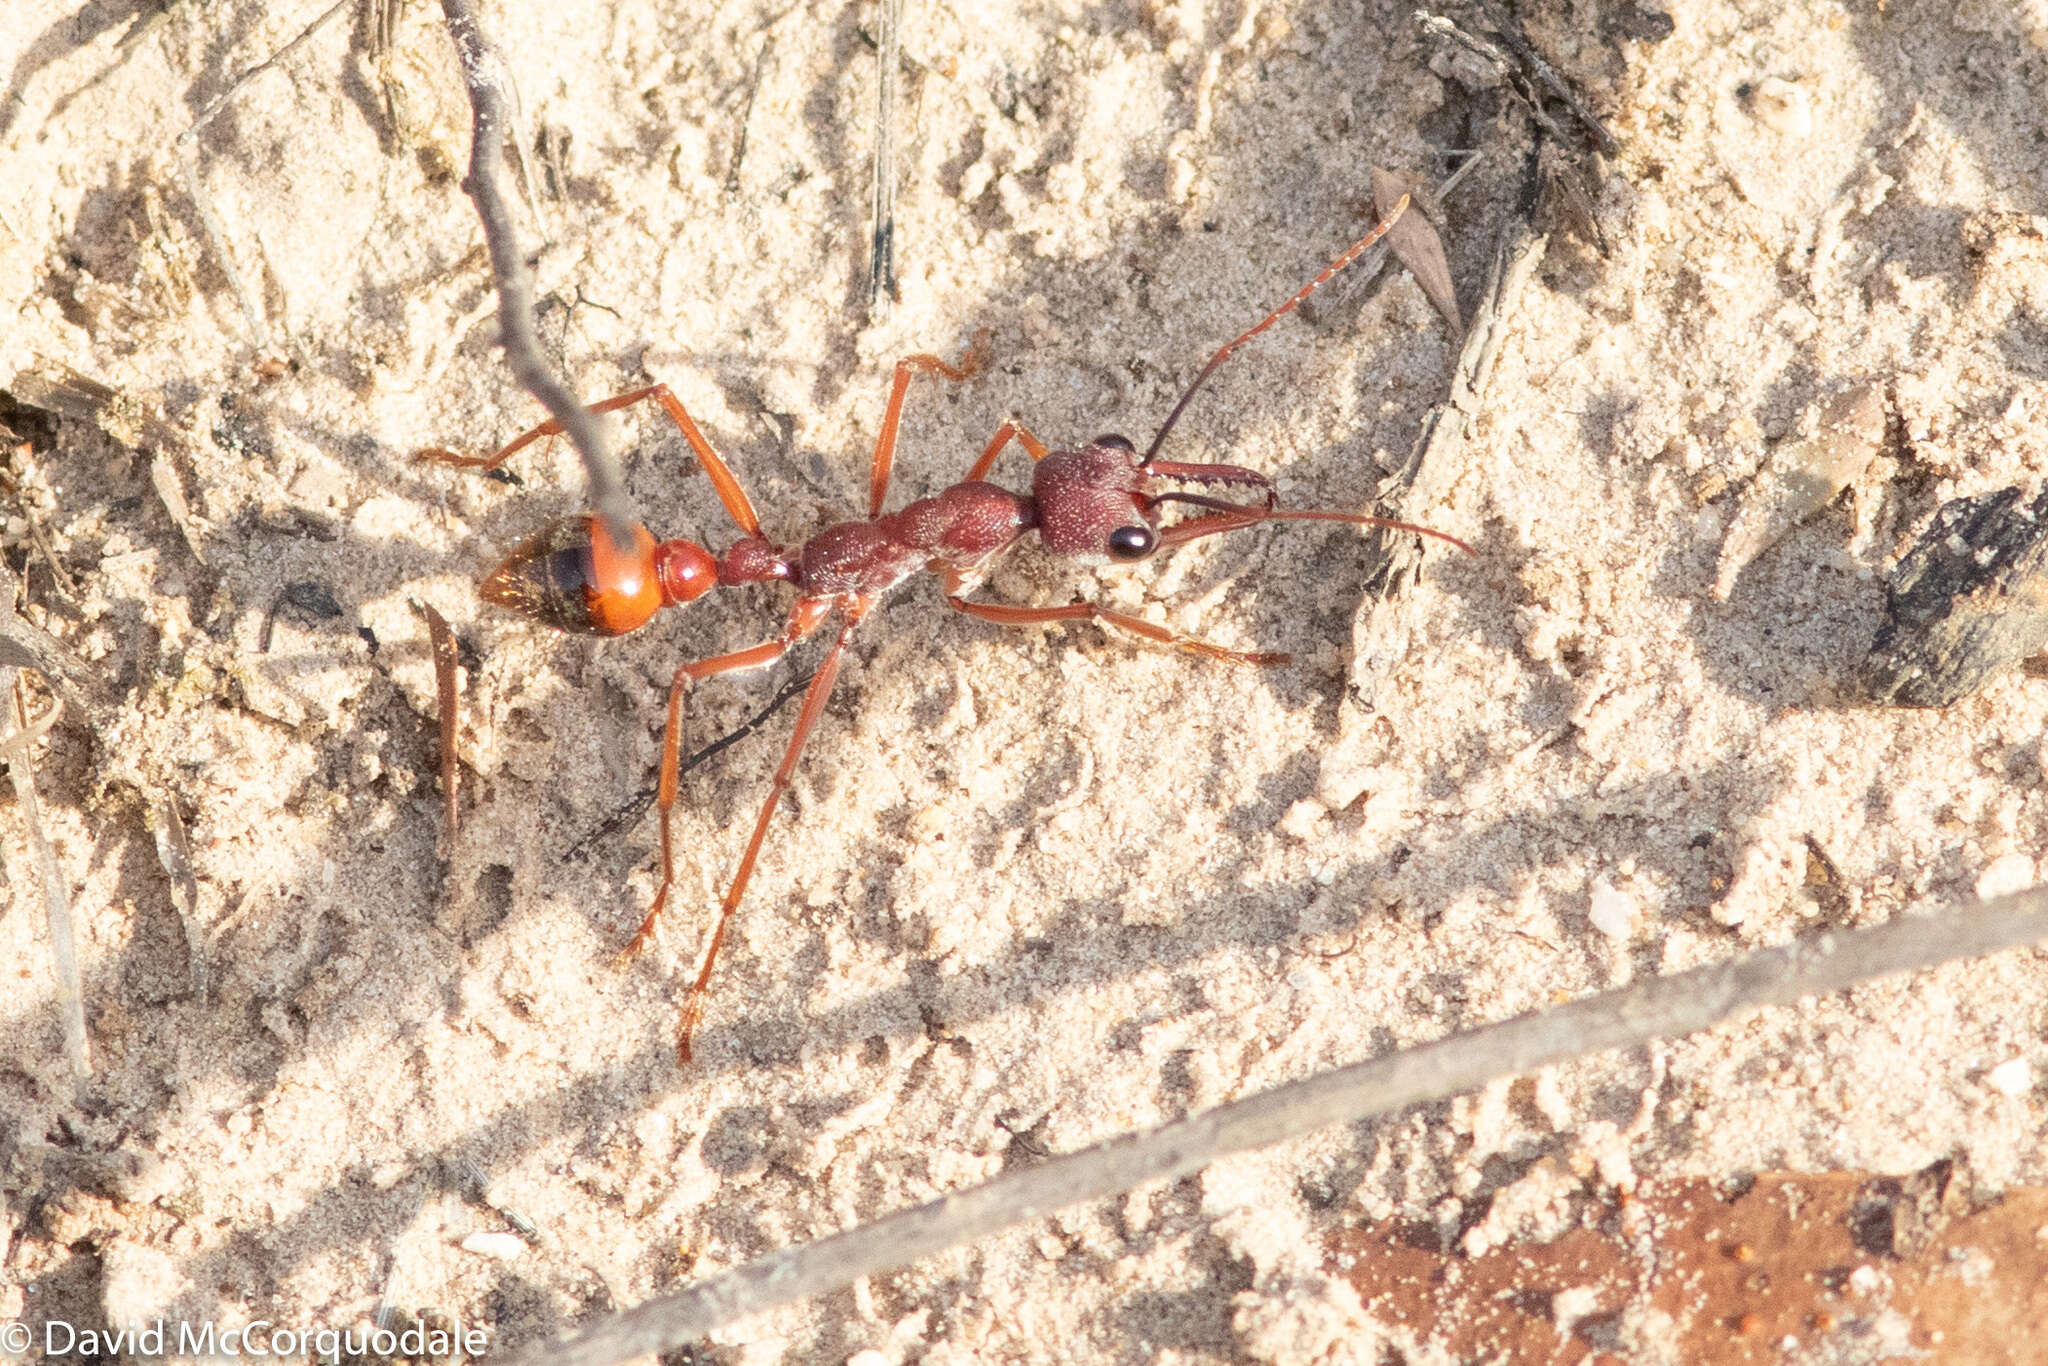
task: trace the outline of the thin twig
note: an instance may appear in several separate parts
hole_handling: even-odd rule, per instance
[[[472,0],[442,0],[443,12],[459,58],[473,112],[473,140],[470,170],[464,184],[483,224],[499,300],[500,338],[509,364],[518,380],[559,422],[584,461],[592,506],[619,545],[631,544],[635,516],[616,462],[602,428],[541,357],[534,319],[532,270],[518,240],[505,173],[505,139],[517,125],[504,60],[483,33]]]
[[[1333,1124],[1355,1121],[1441,1100],[1554,1063],[1707,1029],[1733,1017],[1879,978],[2048,940],[2048,888],[2037,888],[1950,913],[1904,916],[1873,929],[1817,935],[1807,941],[1627,987],[1289,1084],[1180,1122],[1006,1173],[995,1180],[803,1246],[791,1248],[621,1313],[557,1342],[536,1345],[511,1357],[506,1366],[547,1361],[557,1366],[604,1366],[676,1348],[715,1329],[782,1304],[829,1292],[1070,1206],[1196,1171],[1224,1156],[1278,1143]]]
[[[743,108],[740,115],[734,150],[728,166],[726,189],[728,194],[737,194],[740,188],[740,176],[747,149],[751,121],[766,63],[773,46],[774,38],[772,31],[765,35],[757,52]]]

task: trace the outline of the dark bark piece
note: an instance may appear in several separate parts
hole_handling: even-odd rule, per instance
[[[1882,704],[1922,707],[1943,707],[1978,690],[1992,678],[2048,646],[2048,489],[2029,504],[2021,504],[2022,491],[2017,487],[1948,502],[1889,577],[1885,619],[1853,682],[1868,700]]]

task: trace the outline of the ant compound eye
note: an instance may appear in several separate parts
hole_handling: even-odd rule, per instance
[[[1109,552],[1112,559],[1120,561],[1132,561],[1144,558],[1152,552],[1156,544],[1156,534],[1150,526],[1134,524],[1120,527],[1111,532],[1109,538]]]
[[[1124,436],[1117,434],[1106,434],[1095,437],[1091,445],[1122,450],[1127,453],[1135,453],[1135,447],[1133,442]]]

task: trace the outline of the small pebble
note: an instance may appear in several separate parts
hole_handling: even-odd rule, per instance
[[[1870,383],[1844,391],[1813,407],[1802,421],[1811,435],[1789,440],[1776,447],[1746,493],[1724,540],[1712,593],[1721,601],[1729,600],[1744,569],[1794,528],[1831,504],[1837,496],[1865,473],[1883,443],[1886,421],[1882,385]]]
[[[462,1250],[495,1260],[510,1261],[520,1256],[526,1249],[526,1243],[514,1233],[498,1231],[474,1233],[464,1238],[460,1244]]]
[[[1639,905],[1633,897],[1603,882],[1596,882],[1593,887],[1589,908],[1589,917],[1595,929],[1604,935],[1617,941],[1625,941],[1630,937],[1640,912]]]
[[[2024,1057],[2015,1057],[1992,1068],[1986,1075],[1986,1082],[1996,1091],[2007,1096],[2019,1096],[2030,1090],[2033,1084],[2032,1066]]]
[[[2034,886],[2039,881],[2034,860],[2029,854],[2014,852],[1999,857],[1986,866],[1976,881],[1975,890],[1979,899],[1988,899]]]
[[[1281,819],[1278,828],[1283,835],[1295,841],[1305,843],[1313,839],[1329,824],[1329,810],[1323,803],[1311,797],[1295,801]]]

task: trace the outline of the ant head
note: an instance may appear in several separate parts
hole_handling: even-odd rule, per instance
[[[1033,494],[1037,507],[1040,539],[1052,553],[1087,564],[1136,562],[1149,556],[1158,545],[1158,527],[1147,492],[1148,473],[1142,465],[1132,441],[1114,434],[1098,437],[1081,450],[1053,452],[1034,467]]]

